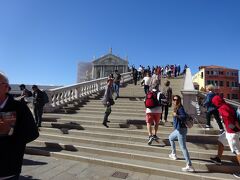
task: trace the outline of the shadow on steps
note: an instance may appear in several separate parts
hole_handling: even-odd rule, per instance
[[[133,125],[138,129],[145,129],[143,128],[147,125],[146,124],[145,120],[134,120],[130,119],[132,120],[127,119],[126,122],[126,123],[119,124],[119,127],[122,128],[128,128],[131,126],[129,125]]]

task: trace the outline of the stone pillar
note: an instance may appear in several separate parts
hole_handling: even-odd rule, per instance
[[[185,77],[183,90],[181,91],[183,98],[183,105],[187,113],[193,115],[197,115],[199,105],[198,107],[198,103],[197,98],[198,91],[194,89],[191,72],[189,68],[187,68],[186,71]]]

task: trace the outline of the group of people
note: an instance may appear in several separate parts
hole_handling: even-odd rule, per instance
[[[169,158],[173,160],[177,160],[175,141],[177,139],[178,141],[184,157],[186,161],[186,167],[182,167],[182,171],[189,172],[193,172],[194,170],[189,154],[186,144],[187,128],[185,124],[186,119],[187,115],[181,102],[181,97],[178,95],[172,95],[172,89],[170,86],[170,81],[167,80],[164,84],[164,86],[161,91],[154,86],[150,88],[150,89],[147,93],[145,101],[146,109],[146,121],[149,138],[148,139],[148,145],[151,145],[153,141],[159,142],[159,137],[157,136],[158,128],[160,120],[162,120],[163,112],[164,110],[164,117],[165,123],[167,122],[168,110],[173,104],[173,126],[174,130],[169,136],[169,140],[171,147],[171,153],[169,154]],[[147,102],[149,97],[148,96],[153,93],[156,93],[156,97],[159,104],[156,105],[151,108],[147,106],[146,102]],[[162,103],[163,99],[164,97],[165,103]],[[154,128],[151,128],[153,124]]]
[[[28,98],[32,97],[33,99],[32,104],[33,102],[33,109],[36,125],[39,127],[41,127],[43,111],[44,105],[49,101],[47,96],[45,92],[40,90],[37,85],[32,85],[32,92],[26,88],[27,87],[23,84],[22,84],[19,86],[21,91],[22,91],[21,96],[20,96],[15,99],[18,99],[23,103],[27,104],[28,102],[27,98]]]
[[[217,156],[209,158],[213,161],[213,162],[219,165],[221,165],[221,160],[224,149],[224,146],[229,146],[232,152],[236,155],[236,160],[237,158],[238,165],[240,165],[240,140],[239,142],[240,134],[240,126],[237,115],[237,110],[229,104],[225,102],[223,98],[220,96],[214,93],[214,86],[212,85],[207,85],[206,89],[207,93],[205,100],[203,104],[207,109],[206,118],[207,122],[205,127],[207,131],[208,130],[212,128],[210,121],[212,115],[214,116],[215,120],[216,120],[220,130],[220,135],[218,139],[218,149]],[[236,178],[240,178],[240,171],[239,173],[235,173],[233,174]],[[225,127],[225,131],[223,125],[223,123]]]
[[[169,77],[167,78],[172,78],[185,74],[187,66],[188,67],[185,63],[182,73],[181,71],[181,67],[178,63],[178,65],[171,65],[167,64],[166,66],[153,66],[151,69],[149,65],[146,67],[140,65],[138,69],[137,70],[133,64],[132,69],[132,74],[134,83],[136,86],[137,81],[138,81],[144,78],[147,74],[150,76],[154,75],[152,74],[156,74],[160,77],[158,78],[165,77],[163,78]]]
[[[182,168],[182,171],[193,172],[195,171],[192,164],[186,144],[186,138],[188,130],[187,126],[185,124],[188,115],[187,115],[181,102],[181,97],[177,95],[168,95],[166,90],[170,88],[169,86],[170,82],[166,81],[162,92],[153,87],[152,91],[156,91],[158,100],[161,101],[160,95],[162,93],[167,97],[172,97],[172,101],[167,100],[170,102],[166,105],[159,106],[152,108],[146,108],[146,118],[147,128],[149,136],[148,142],[149,146],[154,140],[158,142],[159,138],[157,134],[159,122],[161,119],[163,112],[163,108],[166,108],[164,118],[167,122],[167,117],[168,109],[173,103],[173,126],[174,130],[169,136],[169,140],[171,147],[171,152],[168,157],[173,160],[177,160],[175,141],[177,139],[184,158],[186,161],[186,167]],[[207,108],[206,117],[206,130],[212,129],[211,122],[210,124],[212,115],[216,120],[220,130],[220,134],[218,140],[218,149],[217,156],[213,157],[210,157],[210,160],[216,164],[221,165],[221,158],[224,150],[224,146],[229,145],[231,150],[236,156],[237,161],[240,166],[240,126],[237,115],[236,110],[230,105],[225,102],[223,98],[218,95],[214,93],[214,86],[209,84],[206,88],[207,94],[203,104]],[[240,173],[235,173],[233,174],[236,178],[240,178]],[[152,130],[152,124],[154,127]],[[223,123],[225,127],[224,130]]]
[[[172,95],[172,89],[170,86],[170,81],[166,80],[164,83],[164,87],[160,88],[160,84],[161,82],[156,69],[151,77],[150,72],[145,72],[141,83],[144,87],[144,91],[146,95],[150,92],[155,92],[157,97],[158,101],[162,101],[162,94],[166,101],[166,104],[161,104],[160,102],[159,106],[151,108],[146,108],[146,119],[147,129],[149,137],[148,140],[148,144],[151,145],[153,141],[159,142],[159,138],[157,135],[159,123],[164,119],[167,123],[168,112],[169,108],[173,105],[173,126],[174,130],[169,136],[169,140],[171,147],[171,152],[168,157],[173,160],[177,160],[177,158],[175,142],[177,139],[184,158],[186,161],[186,166],[182,168],[182,171],[191,172],[195,171],[193,166],[191,160],[186,144],[186,140],[188,129],[185,122],[188,116],[182,104],[181,96],[177,95]],[[206,130],[212,128],[211,123],[211,118],[213,115],[216,120],[220,130],[220,135],[218,139],[218,151],[217,156],[209,158],[210,160],[217,164],[221,164],[221,158],[224,150],[224,146],[229,145],[231,150],[236,156],[237,160],[240,166],[240,143],[239,138],[240,130],[240,126],[237,120],[236,121],[235,111],[233,107],[225,102],[222,97],[219,96],[214,93],[214,86],[209,85],[206,87],[207,95],[203,104],[207,108],[206,117]],[[114,78],[108,78],[108,84],[105,93],[103,101],[105,102],[106,108],[103,124],[108,125],[105,123],[109,122],[107,118],[111,111],[111,105],[112,105],[111,101],[113,92],[114,92],[112,86]],[[234,176],[238,178],[240,177],[240,173],[234,173]],[[223,123],[226,126],[224,131]]]

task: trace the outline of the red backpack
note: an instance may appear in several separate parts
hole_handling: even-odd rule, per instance
[[[158,99],[157,98],[157,93],[159,92],[149,91],[146,96],[145,103],[145,107],[148,108],[153,108],[161,105]]]

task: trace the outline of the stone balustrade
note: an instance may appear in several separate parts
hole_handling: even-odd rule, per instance
[[[46,92],[48,95],[49,99],[49,103],[45,105],[44,110],[46,112],[52,112],[74,101],[81,101],[81,99],[95,93],[100,92],[104,89],[107,83],[107,77],[103,78],[95,79],[94,80],[83,82],[76,84],[57,88],[46,90]],[[132,72],[129,72],[121,74],[121,84],[129,82],[132,78],[131,76]]]

